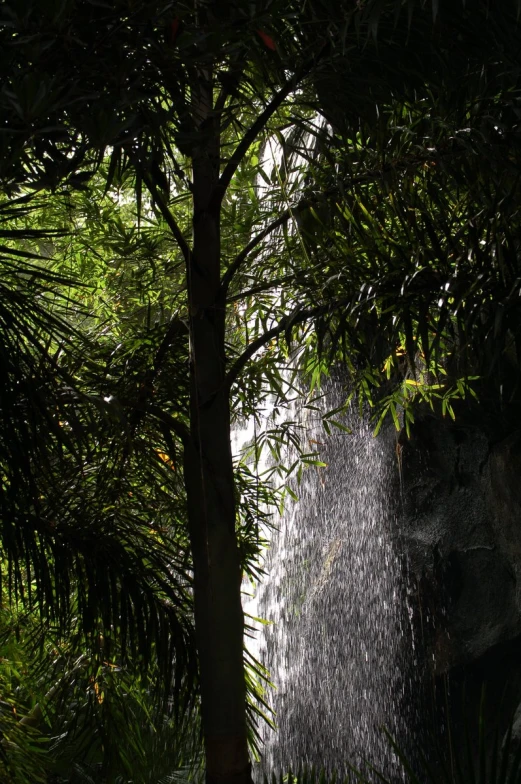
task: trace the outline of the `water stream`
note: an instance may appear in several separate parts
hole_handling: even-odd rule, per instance
[[[267,732],[263,767],[265,771],[294,769],[301,764],[345,772],[349,764],[359,766],[364,758],[399,780],[399,766],[381,729],[384,725],[403,745],[409,732],[413,688],[412,645],[404,587],[403,566],[398,550],[396,524],[399,503],[396,437],[392,428],[375,439],[369,426],[354,409],[347,420],[351,435],[339,430],[326,437],[320,419],[306,421],[308,441],[319,444],[321,458],[328,466],[307,469],[298,490],[299,502],[289,504],[273,536],[266,564],[267,576],[259,591],[258,613],[272,623],[262,633],[259,652],[277,687],[271,696],[278,729]],[[331,410],[341,402],[341,392],[331,385],[324,405]]]

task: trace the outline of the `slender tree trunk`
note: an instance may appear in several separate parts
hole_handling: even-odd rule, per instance
[[[244,621],[241,600],[241,568],[235,530],[236,519],[235,494],[230,436],[230,417],[229,396],[224,387],[225,367],[225,307],[220,294],[220,206],[214,197],[220,170],[220,132],[218,120],[213,114],[212,77],[208,72],[200,72],[193,96],[193,110],[201,141],[193,154],[193,252],[189,261],[188,282],[191,334],[191,447],[185,451],[185,469],[191,542],[193,551],[195,620],[200,670],[202,710],[208,784],[220,783],[241,784],[251,780],[246,731],[246,702],[243,660],[243,633]]]

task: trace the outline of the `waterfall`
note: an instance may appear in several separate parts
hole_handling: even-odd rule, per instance
[[[276,716],[277,731],[266,731],[263,771],[294,769],[303,764],[341,773],[366,759],[389,775],[400,778],[397,762],[381,728],[385,726],[403,745],[412,704],[413,678],[411,634],[404,587],[403,568],[397,546],[396,519],[399,501],[396,435],[390,428],[374,439],[371,427],[354,408],[345,421],[352,433],[335,430],[327,437],[320,419],[305,422],[308,439],[327,466],[307,469],[298,488],[299,501],[289,504],[273,535],[265,566],[267,574],[259,590],[258,613],[271,623],[263,631],[259,645],[260,655],[276,687],[270,696]],[[343,392],[331,382],[325,396],[325,411],[341,405]]]

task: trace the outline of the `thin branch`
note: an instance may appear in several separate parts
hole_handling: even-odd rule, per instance
[[[231,263],[224,274],[221,283],[221,296],[226,295],[228,288],[233,277],[242,264],[253,250],[271,233],[279,227],[288,222],[299,205],[294,208],[289,208],[282,213],[279,217],[267,226],[253,238],[235,258]]]
[[[256,352],[272,340],[293,327],[330,311],[334,311],[340,307],[352,301],[348,298],[334,302],[334,301],[309,309],[303,310],[298,307],[290,314],[282,318],[278,324],[260,336],[249,345],[233,364],[227,374],[224,382],[226,390],[229,391],[243,369]]]
[[[151,195],[154,202],[158,206],[180,249],[187,265],[190,263],[191,255],[191,250],[182,233],[174,217],[161,193],[143,166],[139,165],[139,171],[141,176]]]
[[[287,80],[284,85],[274,97],[245,134],[243,138],[234,151],[219,179],[217,198],[218,203],[220,203],[237,169],[244,158],[248,150],[267,123],[289,95],[295,88],[300,80],[305,74],[300,75],[298,79],[296,74],[291,79]]]
[[[224,382],[226,390],[229,391],[241,372],[244,368],[251,357],[261,348],[284,331],[287,325],[287,316],[281,320],[277,326],[269,330],[252,342],[234,363],[227,374]]]
[[[244,68],[234,70],[234,68],[230,65],[227,72],[222,75],[222,86],[214,106],[214,111],[219,117],[224,110],[227,98],[233,95],[234,90],[230,88],[230,84],[226,85],[226,77],[230,83],[233,79],[233,87],[238,85],[244,73]],[[233,63],[236,67],[236,62]]]
[[[211,200],[216,206],[220,204],[237,169],[244,158],[248,150],[259,134],[266,126],[268,122],[290,94],[309,73],[321,55],[326,49],[328,45],[324,45],[317,56],[308,60],[284,84],[268,104],[245,134],[243,138],[236,148],[221,174],[216,190]]]
[[[228,298],[226,303],[232,303],[246,298],[253,295],[267,291],[275,287],[284,285],[293,282],[298,275],[298,271],[282,278],[275,279],[252,287]]]

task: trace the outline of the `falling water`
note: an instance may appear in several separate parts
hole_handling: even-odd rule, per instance
[[[321,421],[306,422],[308,441],[319,445],[320,457],[328,466],[307,469],[298,490],[299,501],[290,505],[273,536],[266,564],[267,575],[259,597],[259,614],[272,623],[264,630],[260,645],[261,655],[276,687],[271,696],[278,730],[268,732],[263,765],[264,771],[293,769],[302,764],[346,773],[348,765],[360,766],[365,758],[391,776],[400,778],[398,766],[381,728],[385,727],[404,745],[412,685],[411,638],[403,585],[403,569],[396,541],[396,528],[398,471],[395,434],[389,430],[375,439],[369,426],[354,409],[348,418],[351,435],[339,430],[326,437]],[[326,409],[333,409],[341,403],[341,392],[331,385],[326,396]]]

